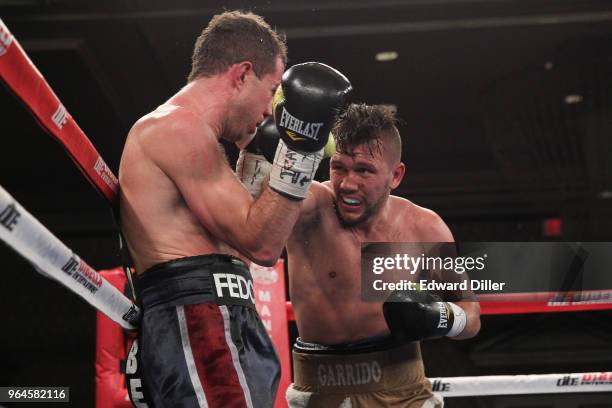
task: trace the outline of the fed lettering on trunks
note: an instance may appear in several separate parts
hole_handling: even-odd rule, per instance
[[[219,304],[237,303],[241,304],[245,302],[254,305],[255,301],[254,287],[252,279],[238,274],[228,273],[214,273],[213,277],[215,288],[216,297]]]

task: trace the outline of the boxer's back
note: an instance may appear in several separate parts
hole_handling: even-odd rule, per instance
[[[181,257],[214,253],[236,254],[234,250],[210,234],[196,218],[190,210],[175,184],[156,164],[152,156],[160,153],[180,162],[189,158],[175,153],[175,147],[179,144],[192,143],[195,139],[208,137],[205,124],[191,113],[183,108],[171,105],[164,105],[139,120],[130,131],[125,146],[120,166],[121,203],[120,201],[121,227],[126,239],[138,273],[142,272],[154,264]],[[215,147],[206,152],[207,155],[223,155],[215,141]],[[186,130],[195,136],[186,139],[181,137]],[[193,150],[204,146],[195,144]],[[176,126],[184,127],[180,131],[176,131]],[[203,197],[203,199],[214,200],[214,197]]]

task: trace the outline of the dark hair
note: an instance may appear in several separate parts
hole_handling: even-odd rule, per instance
[[[276,60],[279,56],[285,64],[287,51],[284,39],[271,28],[261,16],[249,12],[233,11],[228,11],[221,14],[215,15],[196,40],[192,57],[192,68],[188,78],[189,82],[203,76],[207,77],[223,72],[233,65],[242,61],[250,61],[253,65],[254,73],[260,78],[264,75],[274,71],[276,66]]]
[[[392,107],[387,105],[367,105],[363,103],[357,104],[353,103],[338,115],[332,130],[336,143],[336,148],[340,153],[352,154],[353,148],[366,143],[372,154],[374,151],[392,153],[393,159],[399,160],[401,156],[401,138],[397,126],[399,122]]]

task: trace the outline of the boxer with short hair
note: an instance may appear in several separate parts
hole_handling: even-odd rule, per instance
[[[295,381],[288,391],[287,397],[291,407],[434,407],[442,404],[432,395],[430,383],[425,377],[418,340],[449,335],[456,339],[474,336],[480,328],[479,305],[474,301],[440,302],[429,294],[410,291],[393,293],[384,304],[361,301],[361,269],[360,260],[361,242],[453,242],[453,236],[439,215],[406,199],[389,194],[401,183],[406,168],[401,161],[402,144],[394,113],[389,107],[378,105],[352,104],[343,112],[333,127],[337,149],[330,162],[330,181],[313,185],[287,246],[290,281],[290,294],[300,335],[293,352]],[[437,329],[442,306],[453,323],[446,329]]]
[[[329,129],[334,111],[339,108],[351,83],[337,71],[314,66],[283,75],[287,49],[283,41],[259,15],[234,11],[215,15],[196,41],[188,83],[166,102],[136,122],[128,135],[120,165],[120,221],[137,274],[135,285],[143,316],[138,337],[129,354],[126,370],[131,401],[138,407],[272,407],[279,378],[279,362],[270,340],[255,309],[252,280],[247,265],[252,261],[265,265],[274,265],[298,216],[301,203],[320,160],[327,137],[284,137],[276,152],[277,162],[271,166],[273,176],[255,201],[230,168],[219,141],[223,139],[244,148],[251,141],[259,123],[272,113],[271,99],[282,82],[284,98],[275,104],[302,123],[316,123]],[[327,109],[318,109],[323,101]],[[299,88],[306,81],[308,89]]]
[[[362,302],[361,281],[361,244],[375,242],[453,242],[453,237],[448,227],[438,215],[405,199],[390,194],[401,182],[406,169],[401,160],[401,139],[394,114],[389,107],[379,105],[351,104],[338,118],[332,131],[335,137],[337,150],[330,160],[330,182],[313,183],[287,246],[290,295],[300,336],[293,350],[294,382],[286,394],[290,407],[384,407],[431,408],[441,406],[442,402],[432,394],[430,384],[425,375],[418,340],[445,336],[460,339],[474,336],[480,329],[479,305],[470,298],[457,298],[455,302],[442,301],[431,294],[412,291],[391,293],[385,302]],[[442,315],[451,323],[442,329],[440,323]]]

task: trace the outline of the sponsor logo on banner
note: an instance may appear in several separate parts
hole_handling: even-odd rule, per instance
[[[61,270],[67,274],[86,289],[92,293],[96,293],[102,284],[102,279],[99,274],[81,260],[76,255],[72,255],[69,259],[62,267]]]
[[[576,375],[565,375],[558,379],[556,383],[557,387],[572,386],[581,386],[604,385],[612,385],[612,372],[603,372],[601,373],[586,373],[578,376]]]
[[[0,212],[0,224],[9,231],[13,231],[13,229],[17,224],[21,215],[14,204],[10,204]]]
[[[275,311],[276,307],[272,302],[273,298],[278,299],[279,297],[272,294],[276,291],[275,285],[279,282],[279,273],[276,267],[265,267],[252,263],[250,266],[250,271],[254,282],[256,283],[257,299],[256,305],[263,324],[269,334],[272,335],[273,329],[273,324],[276,326],[274,315],[278,315],[279,311]]]
[[[131,325],[137,326],[138,322],[138,312],[135,306],[136,305],[132,305],[128,311],[123,315],[122,314],[122,319],[127,322],[133,324]]]
[[[64,125],[65,125],[68,120],[68,113],[64,106],[60,103],[51,118],[53,122],[59,130],[62,130]]]
[[[441,380],[434,380],[432,384],[432,392],[449,392],[451,388],[451,384],[448,382],[444,382]]]
[[[602,373],[593,373],[583,374],[581,377],[581,385],[608,385],[612,384],[612,372],[604,372]]]
[[[567,375],[557,380],[556,384],[558,387],[567,386],[575,386],[579,385],[579,377],[575,376],[571,376]]]
[[[73,256],[69,258],[69,260],[62,266],[61,270],[65,272],[69,275],[72,276],[74,272],[75,272],[77,268],[79,263],[78,259],[74,256]]]
[[[12,35],[0,19],[0,56],[3,56],[7,52],[11,45],[14,39]]]
[[[325,123],[311,123],[300,120],[289,113],[283,105],[280,122],[279,126],[286,128],[285,133],[294,141],[302,140],[306,138],[314,140],[318,140],[320,128],[321,129]]]
[[[79,272],[97,287],[99,288],[102,284],[102,279],[100,275],[93,269],[86,264],[81,260],[80,259],[79,266]]]
[[[251,274],[255,283],[265,285],[271,285],[276,283],[279,279],[278,272],[274,267],[266,267],[262,266],[252,263],[250,269]]]
[[[380,382],[382,377],[382,370],[380,364],[376,361],[367,361],[369,362],[338,364],[320,364],[317,369],[318,379],[321,386],[349,386],[374,383]]]
[[[114,191],[116,188],[118,183],[117,179],[101,157],[99,155],[94,166],[94,171],[99,175],[106,185],[110,187]]]
[[[612,301],[612,291],[583,291],[578,293],[557,293],[552,296],[548,302],[548,306],[565,306],[579,304],[586,304],[609,303]]]

